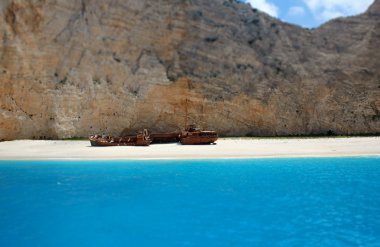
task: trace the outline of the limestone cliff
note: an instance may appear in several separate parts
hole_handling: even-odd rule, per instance
[[[112,134],[146,128],[156,131],[168,131],[183,127],[187,108],[190,121],[203,127],[215,129],[223,135],[291,135],[380,133],[380,0],[376,0],[366,13],[353,17],[336,19],[314,30],[309,30],[281,22],[244,4],[229,0],[83,0],[77,1],[55,0],[2,0],[0,7],[0,139],[41,138],[58,138],[87,135],[103,131]]]

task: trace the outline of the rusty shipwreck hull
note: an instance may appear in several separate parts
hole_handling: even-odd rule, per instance
[[[152,141],[150,140],[136,140],[136,138],[129,138],[129,140],[125,141],[124,140],[120,141],[118,141],[106,140],[102,138],[100,139],[94,139],[90,138],[91,147],[92,146],[148,146],[150,145]]]
[[[184,132],[181,134],[180,143],[184,145],[201,145],[212,144],[216,142],[218,138],[218,136],[217,132],[213,131],[192,131],[188,132]]]
[[[152,141],[152,144],[163,143],[175,143],[180,141],[180,137],[181,133],[179,132],[172,132],[168,133],[154,133],[150,134],[150,137]]]
[[[90,136],[89,139],[92,147],[93,146],[149,146],[152,142],[152,140],[146,130],[145,130],[133,136],[118,137],[108,136],[104,136],[98,135]]]

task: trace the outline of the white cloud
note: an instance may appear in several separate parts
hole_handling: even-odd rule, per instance
[[[294,6],[290,8],[289,7],[288,14],[289,16],[294,17],[300,17],[305,15],[305,9],[303,7],[299,6]]]
[[[318,19],[325,21],[333,19],[338,17],[345,16],[345,14],[344,13],[340,11],[334,10],[325,9],[317,15]]]
[[[274,4],[269,2],[266,0],[247,0],[246,2],[250,3],[252,7],[256,8],[274,17],[278,17],[279,11],[278,7]]]
[[[322,21],[326,21],[333,18],[340,16],[355,15],[363,12],[367,9],[370,4],[374,2],[374,0],[303,0],[310,10],[314,15],[317,20]]]

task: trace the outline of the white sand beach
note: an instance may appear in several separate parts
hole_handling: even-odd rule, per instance
[[[186,146],[179,144],[157,144],[146,147],[135,147],[131,146],[123,147],[91,147],[90,141],[55,141],[29,140],[9,141],[0,143],[0,160],[40,160],[71,159],[85,159],[89,160],[94,159],[198,159],[239,158],[305,157],[362,156],[380,156],[380,137],[353,137],[351,138],[304,138],[296,139],[292,138],[286,139],[222,139],[218,140],[216,145]]]

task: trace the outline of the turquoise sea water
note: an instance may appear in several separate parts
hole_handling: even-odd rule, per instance
[[[298,159],[215,160],[195,161],[67,161],[0,161],[0,247],[23,246],[220,246],[380,246],[380,158],[303,158]]]

